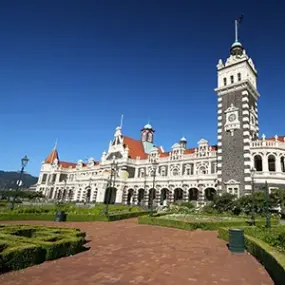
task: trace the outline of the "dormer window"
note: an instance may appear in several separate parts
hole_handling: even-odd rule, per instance
[[[237,75],[238,81],[241,81],[241,73],[238,73]]]
[[[231,84],[235,83],[234,82],[234,78],[235,77],[231,76],[230,77]]]
[[[223,78],[224,86],[228,85],[227,84],[227,78]]]

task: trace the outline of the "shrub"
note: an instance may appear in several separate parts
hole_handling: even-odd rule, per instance
[[[17,225],[6,225],[0,227],[0,272],[5,272],[11,270],[21,269],[31,265],[40,263],[46,260],[54,259],[65,256],[71,255],[83,250],[83,246],[85,242],[85,233],[80,232],[78,229],[51,227]]]
[[[263,241],[247,234],[245,234],[245,246],[248,251],[263,264],[266,269],[275,283],[277,285],[283,285],[285,278],[285,255],[279,252],[273,247],[272,247]],[[229,242],[229,228],[221,228],[218,230],[219,234],[219,238]],[[245,231],[249,228],[247,227],[242,229],[246,230]],[[263,231],[259,227],[258,231]],[[256,229],[258,228],[253,228]]]

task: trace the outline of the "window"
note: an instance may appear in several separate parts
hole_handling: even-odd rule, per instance
[[[43,174],[42,179],[42,184],[45,184],[47,179],[47,174]]]
[[[227,78],[223,78],[224,86],[228,85],[227,84]]]
[[[268,170],[274,172],[276,171],[275,162],[275,156],[273,155],[269,155],[268,158]]]
[[[177,176],[179,173],[177,168],[173,169],[173,176]]]
[[[284,172],[285,172],[285,164],[284,157],[281,157],[280,159],[281,167],[281,171]]]
[[[199,170],[199,174],[202,175],[206,175],[207,173],[207,171],[205,167],[203,166],[201,166]]]
[[[59,181],[60,182],[68,180],[67,179],[67,174],[60,174]]]
[[[165,167],[162,167],[161,170],[161,176],[166,176],[166,171]]]
[[[237,75],[238,81],[241,81],[241,73],[238,73]]]
[[[231,76],[230,77],[231,84],[235,83],[234,82],[234,78],[235,77]]]
[[[256,155],[255,157],[254,155],[254,168],[257,170],[255,171],[260,171],[264,170],[262,168],[262,157],[260,155]]]

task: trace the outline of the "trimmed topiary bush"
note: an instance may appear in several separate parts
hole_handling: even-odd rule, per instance
[[[0,272],[2,273],[12,270],[16,270],[44,262],[46,260],[50,260],[75,254],[85,249],[84,245],[86,242],[85,238],[86,234],[77,229],[71,228],[47,227],[39,226],[17,225],[0,225]]]

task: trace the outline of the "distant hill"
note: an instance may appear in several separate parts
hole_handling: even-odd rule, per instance
[[[19,181],[20,174],[19,172],[7,171],[1,171],[0,169],[0,190],[3,190],[16,189],[17,181],[18,179]],[[24,173],[22,181],[23,181],[23,185],[21,185],[21,188],[27,189],[28,188],[32,185],[38,182],[38,177],[35,177],[29,174]]]

